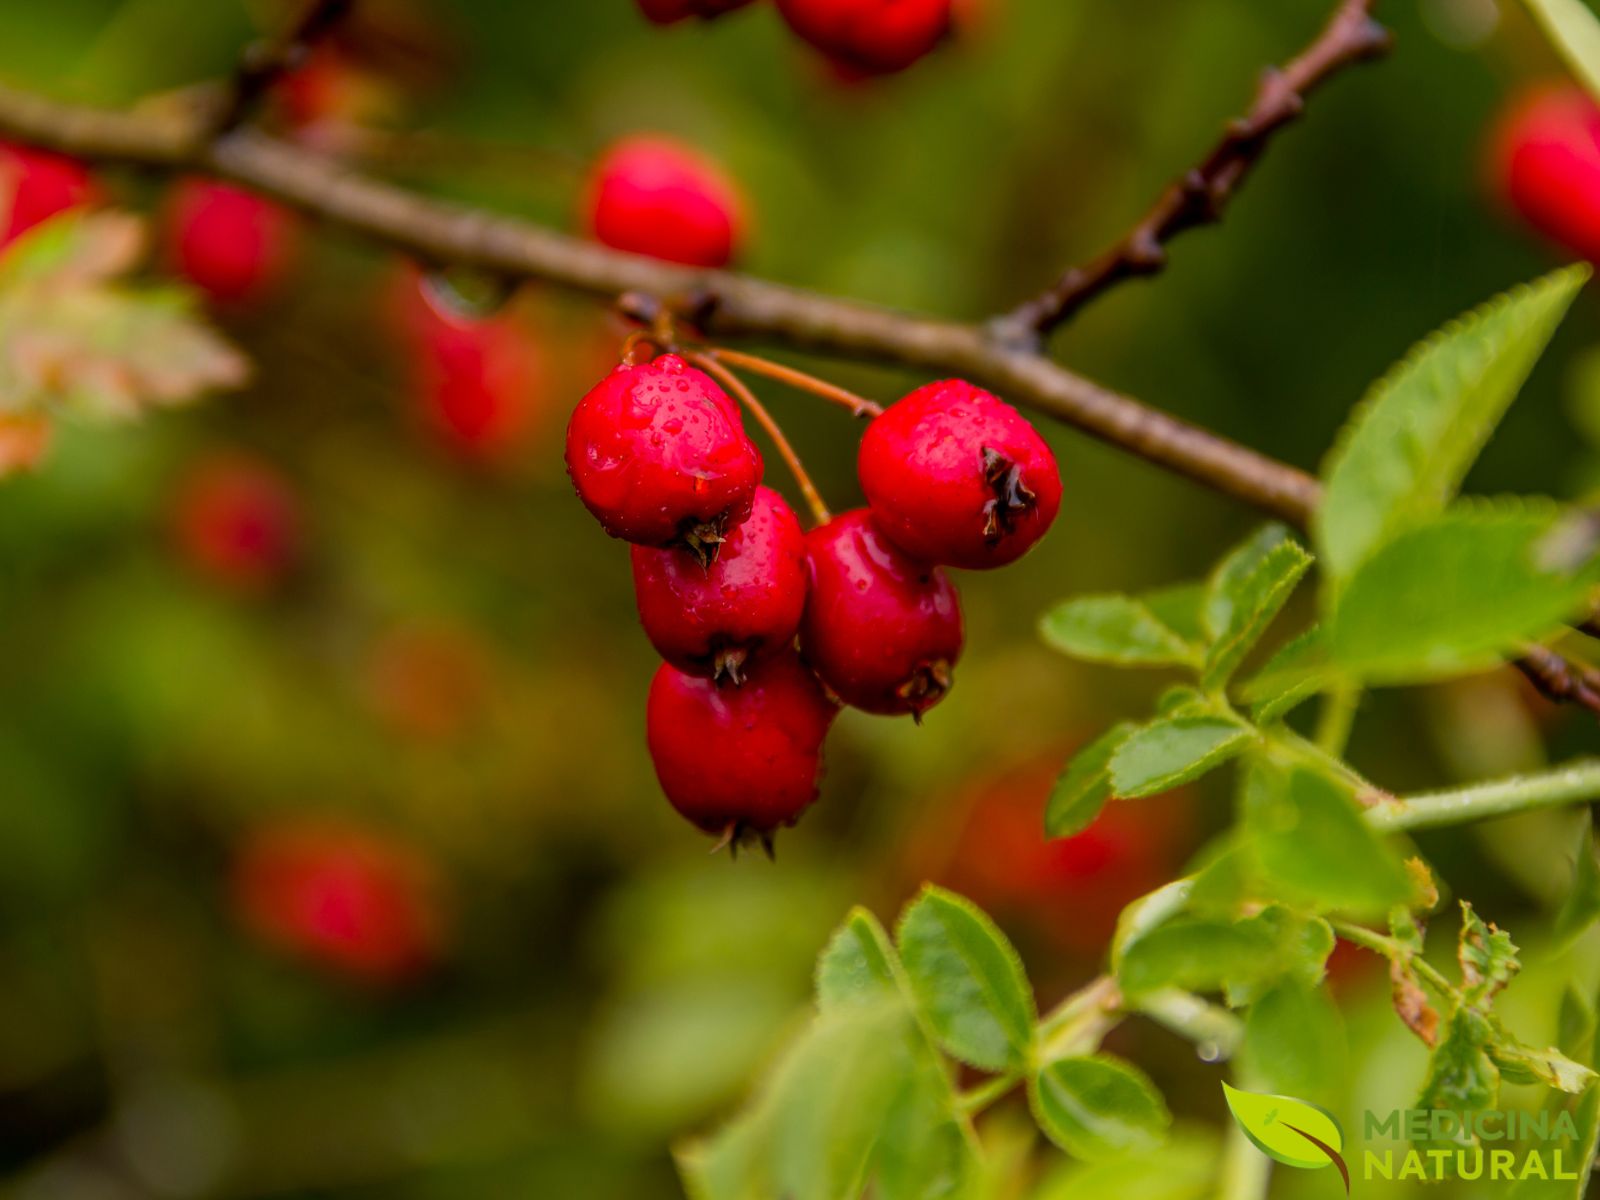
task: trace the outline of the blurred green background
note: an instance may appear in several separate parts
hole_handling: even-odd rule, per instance
[[[1015,569],[961,579],[970,637],[954,693],[921,727],[848,713],[832,738],[823,799],[767,861],[716,858],[660,797],[643,744],[644,695],[655,661],[634,621],[626,552],[598,532],[566,485],[559,446],[565,417],[623,333],[600,307],[530,286],[515,309],[541,360],[528,447],[495,469],[464,463],[416,418],[416,384],[389,314],[397,264],[382,250],[313,227],[291,283],[267,304],[217,317],[257,366],[248,390],[126,429],[65,429],[43,471],[0,484],[0,1192],[22,1200],[211,1196],[676,1196],[668,1145],[725,1114],[804,1011],[812,955],[852,901],[889,916],[925,876],[947,880],[995,910],[1051,1002],[1092,975],[1117,906],[1173,874],[1230,813],[1217,778],[1041,866],[1037,816],[1054,770],[1074,744],[1144,704],[1161,681],[1070,665],[1036,643],[1035,616],[1063,594],[1151,585],[1196,576],[1259,517],[1058,426],[1045,429],[1061,460],[1067,497],[1054,535]],[[571,229],[587,163],[621,133],[669,131],[719,159],[748,192],[753,232],[738,266],[785,281],[972,319],[1001,309],[1114,238],[1247,101],[1259,69],[1305,44],[1330,7],[1314,0],[982,0],[976,30],[895,79],[839,84],[763,4],[707,26],[650,27],[629,0],[371,0],[368,68],[383,84],[373,169],[427,190]],[[1525,18],[1488,0],[1424,0],[1382,13],[1398,37],[1393,58],[1337,81],[1273,149],[1221,229],[1184,239],[1163,279],[1125,287],[1071,325],[1058,350],[1083,373],[1302,466],[1314,467],[1353,401],[1410,343],[1454,314],[1560,259],[1501,215],[1484,187],[1483,132],[1508,94],[1558,67]],[[254,935],[230,884],[231,865],[259,830],[314,815],[379,832],[428,862],[441,924],[428,966],[399,982],[355,977]],[[0,80],[67,99],[120,106],[221,76],[283,6],[210,0],[0,0]],[[1396,790],[1441,784],[1596,748],[1592,724],[1541,705],[1506,672],[1445,689],[1370,697],[1352,751],[1362,771]],[[1582,495],[1600,475],[1600,376],[1584,358],[1600,330],[1600,300],[1581,302],[1474,476],[1473,489]],[[299,510],[299,560],[279,585],[242,595],[194,570],[172,532],[187,473],[219,453],[245,453],[282,474]],[[1546,814],[1422,839],[1443,874],[1523,941],[1562,897],[1573,815]],[[1356,1069],[1341,1103],[1400,1104],[1417,1086],[1424,1055],[1387,1011],[1380,969],[1356,952],[1340,971]],[[1215,1073],[1172,1036],[1137,1023],[1116,1036],[1199,1130],[1178,1148],[1204,1163],[1221,1109]],[[856,503],[853,425],[825,405],[765,389],[834,508]],[[906,374],[777,353],[884,401],[920,381]],[[122,170],[101,177],[117,205],[159,213],[165,181]],[[1533,1032],[1552,1023],[1561,966],[1519,981]]]

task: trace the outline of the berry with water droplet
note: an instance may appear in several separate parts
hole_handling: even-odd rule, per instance
[[[858,509],[835,518],[807,534],[812,586],[800,636],[806,659],[826,685],[843,701],[865,711],[887,715],[911,714],[918,717],[941,700],[952,684],[952,670],[963,647],[963,630],[957,590],[942,569],[913,560],[881,534],[868,510]]]
[[[737,406],[713,380],[670,353],[647,363],[619,366],[580,401],[568,426],[565,463],[581,500],[611,536],[645,546],[685,545],[706,563],[713,559],[723,538],[748,517],[764,469],[759,451],[745,433]]]
[[[1027,420],[997,397],[964,381],[950,380],[925,385],[898,401],[872,422],[863,440],[858,461],[859,477],[875,520],[886,536],[913,558],[949,566],[978,569],[1002,566],[1022,556],[1046,533],[1060,509],[1061,487],[1058,466],[1047,444]]]

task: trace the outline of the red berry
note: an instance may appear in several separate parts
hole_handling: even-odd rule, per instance
[[[639,6],[647,18],[659,24],[667,24],[692,17],[712,19],[748,4],[752,0],[639,0]]]
[[[665,546],[682,543],[709,559],[726,533],[748,517],[764,467],[758,450],[745,433],[737,406],[716,383],[675,355],[664,355],[644,364],[619,366],[578,403],[567,431],[566,465],[581,500],[611,536],[642,545]]]
[[[248,838],[233,867],[233,894],[242,920],[264,941],[359,980],[379,984],[399,982],[436,961],[441,949],[443,926],[438,880],[431,864],[412,847],[369,830],[323,820],[300,820],[259,831]]]
[[[939,564],[972,569],[998,567],[1021,557],[1044,535],[1060,510],[1061,484],[1054,456],[1032,425],[1008,404],[967,382],[952,380],[928,384],[906,396],[873,421],[862,442],[858,467],[860,480],[874,517],[883,532],[912,557]]]
[[[0,416],[0,480],[19,472],[36,469],[48,452],[54,437],[54,427],[49,417],[33,413]]]
[[[838,63],[872,74],[892,73],[905,68],[934,49],[951,29],[951,0],[778,0],[778,9],[795,33]]]
[[[1497,187],[1532,227],[1581,257],[1600,263],[1600,108],[1579,88],[1561,86],[1540,88],[1517,99],[1500,120],[1491,140],[1491,166]]]
[[[716,268],[724,266],[733,258],[743,230],[743,203],[737,187],[715,164],[684,144],[660,136],[634,136],[615,143],[593,169],[588,195],[589,224],[596,239],[614,248],[693,266]]]
[[[7,143],[0,143],[0,247],[7,245],[38,224],[62,212],[92,202],[96,190],[87,169],[77,160],[53,153]]]
[[[493,688],[489,650],[469,628],[446,623],[432,622],[400,625],[386,632],[373,648],[366,667],[367,694],[376,713],[393,732],[413,741],[443,742],[456,739],[480,724],[489,712]]]
[[[715,561],[705,567],[686,549],[633,546],[631,559],[641,623],[657,652],[681,672],[739,681],[749,664],[792,643],[803,613],[808,586],[805,537],[795,513],[777,492],[760,486],[749,517],[728,535]]]
[[[239,591],[260,591],[278,581],[292,565],[299,543],[299,507],[288,484],[269,466],[239,455],[218,455],[195,466],[177,491],[174,518],[179,548],[191,565],[216,582]]]
[[[802,625],[801,642],[808,661],[828,687],[845,702],[865,711],[887,715],[911,714],[917,717],[940,701],[951,685],[951,671],[963,648],[963,630],[957,590],[942,570],[910,559],[880,533],[867,509],[843,514],[806,535],[811,569],[811,593]]]
[[[721,684],[662,664],[652,682],[647,707],[647,741],[661,787],[676,810],[703,831],[731,838],[735,845],[747,834],[767,840],[778,827],[792,824],[817,797],[823,741],[837,711],[793,649],[785,651],[754,665],[741,685]]]
[[[231,186],[202,179],[186,179],[176,187],[166,217],[171,259],[177,272],[217,302],[230,305],[246,304],[262,299],[281,283],[291,266],[297,247],[297,228],[289,211],[252,193]]]

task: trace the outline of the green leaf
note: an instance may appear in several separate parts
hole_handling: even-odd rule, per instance
[[[1338,1010],[1324,988],[1308,986],[1302,979],[1286,979],[1265,992],[1251,1005],[1246,1016],[1244,1038],[1240,1050],[1241,1067],[1246,1077],[1276,1092],[1306,1098],[1321,1098],[1337,1092],[1346,1067],[1347,1043]]]
[[[1050,646],[1070,656],[1094,662],[1128,666],[1197,665],[1200,652],[1159,620],[1144,603],[1124,595],[1084,596],[1063,602],[1045,614],[1040,623],[1040,634]]]
[[[1321,1142],[1336,1154],[1341,1154],[1344,1146],[1342,1130],[1329,1113],[1294,1096],[1261,1094],[1236,1089],[1224,1082],[1223,1087],[1227,1103],[1236,1121],[1252,1143],[1265,1154],[1276,1161],[1302,1169],[1316,1169],[1332,1165],[1334,1160],[1311,1139]]]
[[[1600,861],[1597,861],[1591,815],[1585,810],[1575,855],[1575,862],[1572,886],[1555,920],[1554,935],[1558,943],[1567,944],[1589,928],[1600,915]]]
[[[1498,663],[1521,643],[1547,634],[1583,607],[1596,574],[1592,559],[1575,569],[1568,562],[1550,561],[1563,532],[1557,508],[1543,504],[1475,501],[1400,534],[1370,557],[1350,580],[1326,629],[1331,662],[1351,678],[1378,683],[1419,683],[1475,671]]]
[[[1168,987],[1204,992],[1226,990],[1232,998],[1246,998],[1290,974],[1311,983],[1320,978],[1323,963],[1332,949],[1333,938],[1325,922],[1303,920],[1275,906],[1253,916],[1235,920],[1206,916],[1183,916],[1164,922],[1123,947],[1117,977],[1124,992],[1131,997]]]
[[[832,937],[819,958],[816,973],[816,986],[819,1009],[825,1013],[849,1004],[881,1002],[898,994],[895,952],[884,929],[873,914],[864,908],[856,906]]]
[[[1113,754],[1137,727],[1131,723],[1121,723],[1077,752],[1055,784],[1046,808],[1045,820],[1046,834],[1052,838],[1069,836],[1080,832],[1093,822],[1111,794],[1110,761]]]
[[[1494,1035],[1485,1017],[1468,1007],[1458,1007],[1447,1020],[1443,1037],[1432,1054],[1425,1082],[1414,1108],[1446,1110],[1458,1114],[1469,1114],[1494,1107],[1499,1094],[1500,1072],[1487,1051]],[[1458,1135],[1435,1142],[1430,1138],[1419,1144],[1444,1148],[1474,1144],[1476,1138]]]
[[[1079,1159],[1101,1160],[1149,1150],[1159,1144],[1171,1119],[1162,1097],[1148,1078],[1131,1065],[1107,1055],[1062,1058],[1047,1065],[1029,1081],[1029,1101],[1042,1130],[1061,1148]]]
[[[1209,640],[1204,628],[1203,615],[1206,593],[1206,584],[1197,582],[1191,582],[1166,587],[1142,593],[1138,598],[1160,622],[1192,646],[1202,646]]]
[[[1156,720],[1133,731],[1113,750],[1109,766],[1114,796],[1129,798],[1157,794],[1198,777],[1241,753],[1252,738],[1251,730],[1233,718],[1210,716],[1183,716]]]
[[[1216,1200],[1215,1173],[1222,1152],[1218,1141],[1210,1131],[1179,1126],[1161,1146],[1138,1155],[1088,1163],[1068,1161],[1032,1195],[1032,1200],[1202,1200]]]
[[[1322,469],[1326,493],[1313,518],[1313,531],[1323,567],[1336,581],[1349,577],[1360,564],[1401,531],[1438,514],[1450,500],[1529,373],[1590,271],[1585,265],[1562,269],[1486,303],[1419,345],[1367,393]]]
[[[762,1200],[770,1194],[765,1156],[770,1130],[766,1111],[754,1111],[735,1120],[713,1137],[691,1142],[675,1149],[674,1157],[688,1200]]]
[[[1285,770],[1268,763],[1256,763],[1248,772],[1243,789],[1243,821],[1252,841],[1262,875],[1272,885],[1272,895],[1358,916],[1381,915],[1411,899],[1411,884],[1399,855],[1363,820],[1349,796],[1324,776],[1302,768]]]
[[[980,1172],[976,1145],[954,1107],[949,1080],[941,1061],[930,1055],[920,1057],[888,1112],[873,1157],[873,1196],[880,1200],[942,1200],[970,1195],[969,1184]]]
[[[971,902],[945,890],[929,885],[907,910],[899,928],[899,946],[912,991],[945,1049],[958,1059],[985,1070],[1019,1069],[1026,1064],[1031,1050],[1036,1013],[1034,1000],[1018,955],[995,924]]]
[[[1507,933],[1483,921],[1468,902],[1463,900],[1461,904],[1463,919],[1458,945],[1458,960],[1461,972],[1463,1001],[1471,1006],[1486,1007],[1521,969],[1517,948]]]
[[[1189,879],[1177,879],[1137,899],[1125,907],[1119,915],[1110,953],[1110,963],[1114,972],[1120,971],[1121,960],[1126,951],[1149,933],[1181,913],[1188,904],[1193,885]]]
[[[1243,687],[1243,696],[1251,705],[1251,715],[1258,724],[1266,725],[1280,720],[1296,707],[1333,681],[1335,677],[1328,665],[1326,640],[1321,628],[1314,626],[1281,647]]]
[[[1548,1087],[1570,1094],[1580,1094],[1596,1080],[1596,1073],[1590,1068],[1569,1058],[1554,1047],[1539,1049],[1525,1045],[1508,1036],[1499,1036],[1490,1044],[1489,1051],[1505,1082],[1524,1084],[1541,1083]]]
[[[1206,623],[1212,639],[1203,667],[1202,686],[1216,688],[1227,681],[1282,608],[1312,561],[1310,555],[1290,539],[1282,526],[1270,525],[1257,533],[1222,562],[1210,580],[1205,609]]]
[[[1546,36],[1562,57],[1571,72],[1593,97],[1600,99],[1600,22],[1581,0],[1524,0],[1525,5],[1543,29]]]

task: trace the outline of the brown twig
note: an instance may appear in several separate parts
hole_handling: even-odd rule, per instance
[[[1125,280],[1158,273],[1167,263],[1166,243],[1187,230],[1219,221],[1230,200],[1264,152],[1273,135],[1301,114],[1308,94],[1343,68],[1382,55],[1390,44],[1389,34],[1370,16],[1374,0],[1344,0],[1315,40],[1283,68],[1269,68],[1263,75],[1249,113],[1228,123],[1221,138],[1201,163],[1169,186],[1145,215],[1119,242],[1088,263],[1068,269],[1052,287],[993,322],[996,335],[1010,344],[1033,347],[1092,300]]]
[[[1600,716],[1600,670],[1583,663],[1572,661],[1545,646],[1532,645],[1524,648],[1523,656],[1513,664],[1543,696],[1557,704],[1574,704]]]
[[[754,373],[785,384],[790,387],[822,398],[847,408],[858,418],[871,418],[882,415],[883,408],[875,402],[808,374],[761,357],[725,348],[705,350],[704,355],[720,360],[732,367]]]
[[[308,51],[332,31],[348,15],[354,0],[304,0],[298,18],[272,37],[260,39],[247,47],[241,58],[234,77],[210,126],[212,138],[224,136],[243,124],[258,103],[281,77],[299,65]]]
[[[686,360],[711,375],[730,392],[763,428],[796,480],[816,524],[826,524],[831,518],[831,513],[792,445],[776,420],[748,387],[732,372],[708,354],[690,352],[685,354]]]

